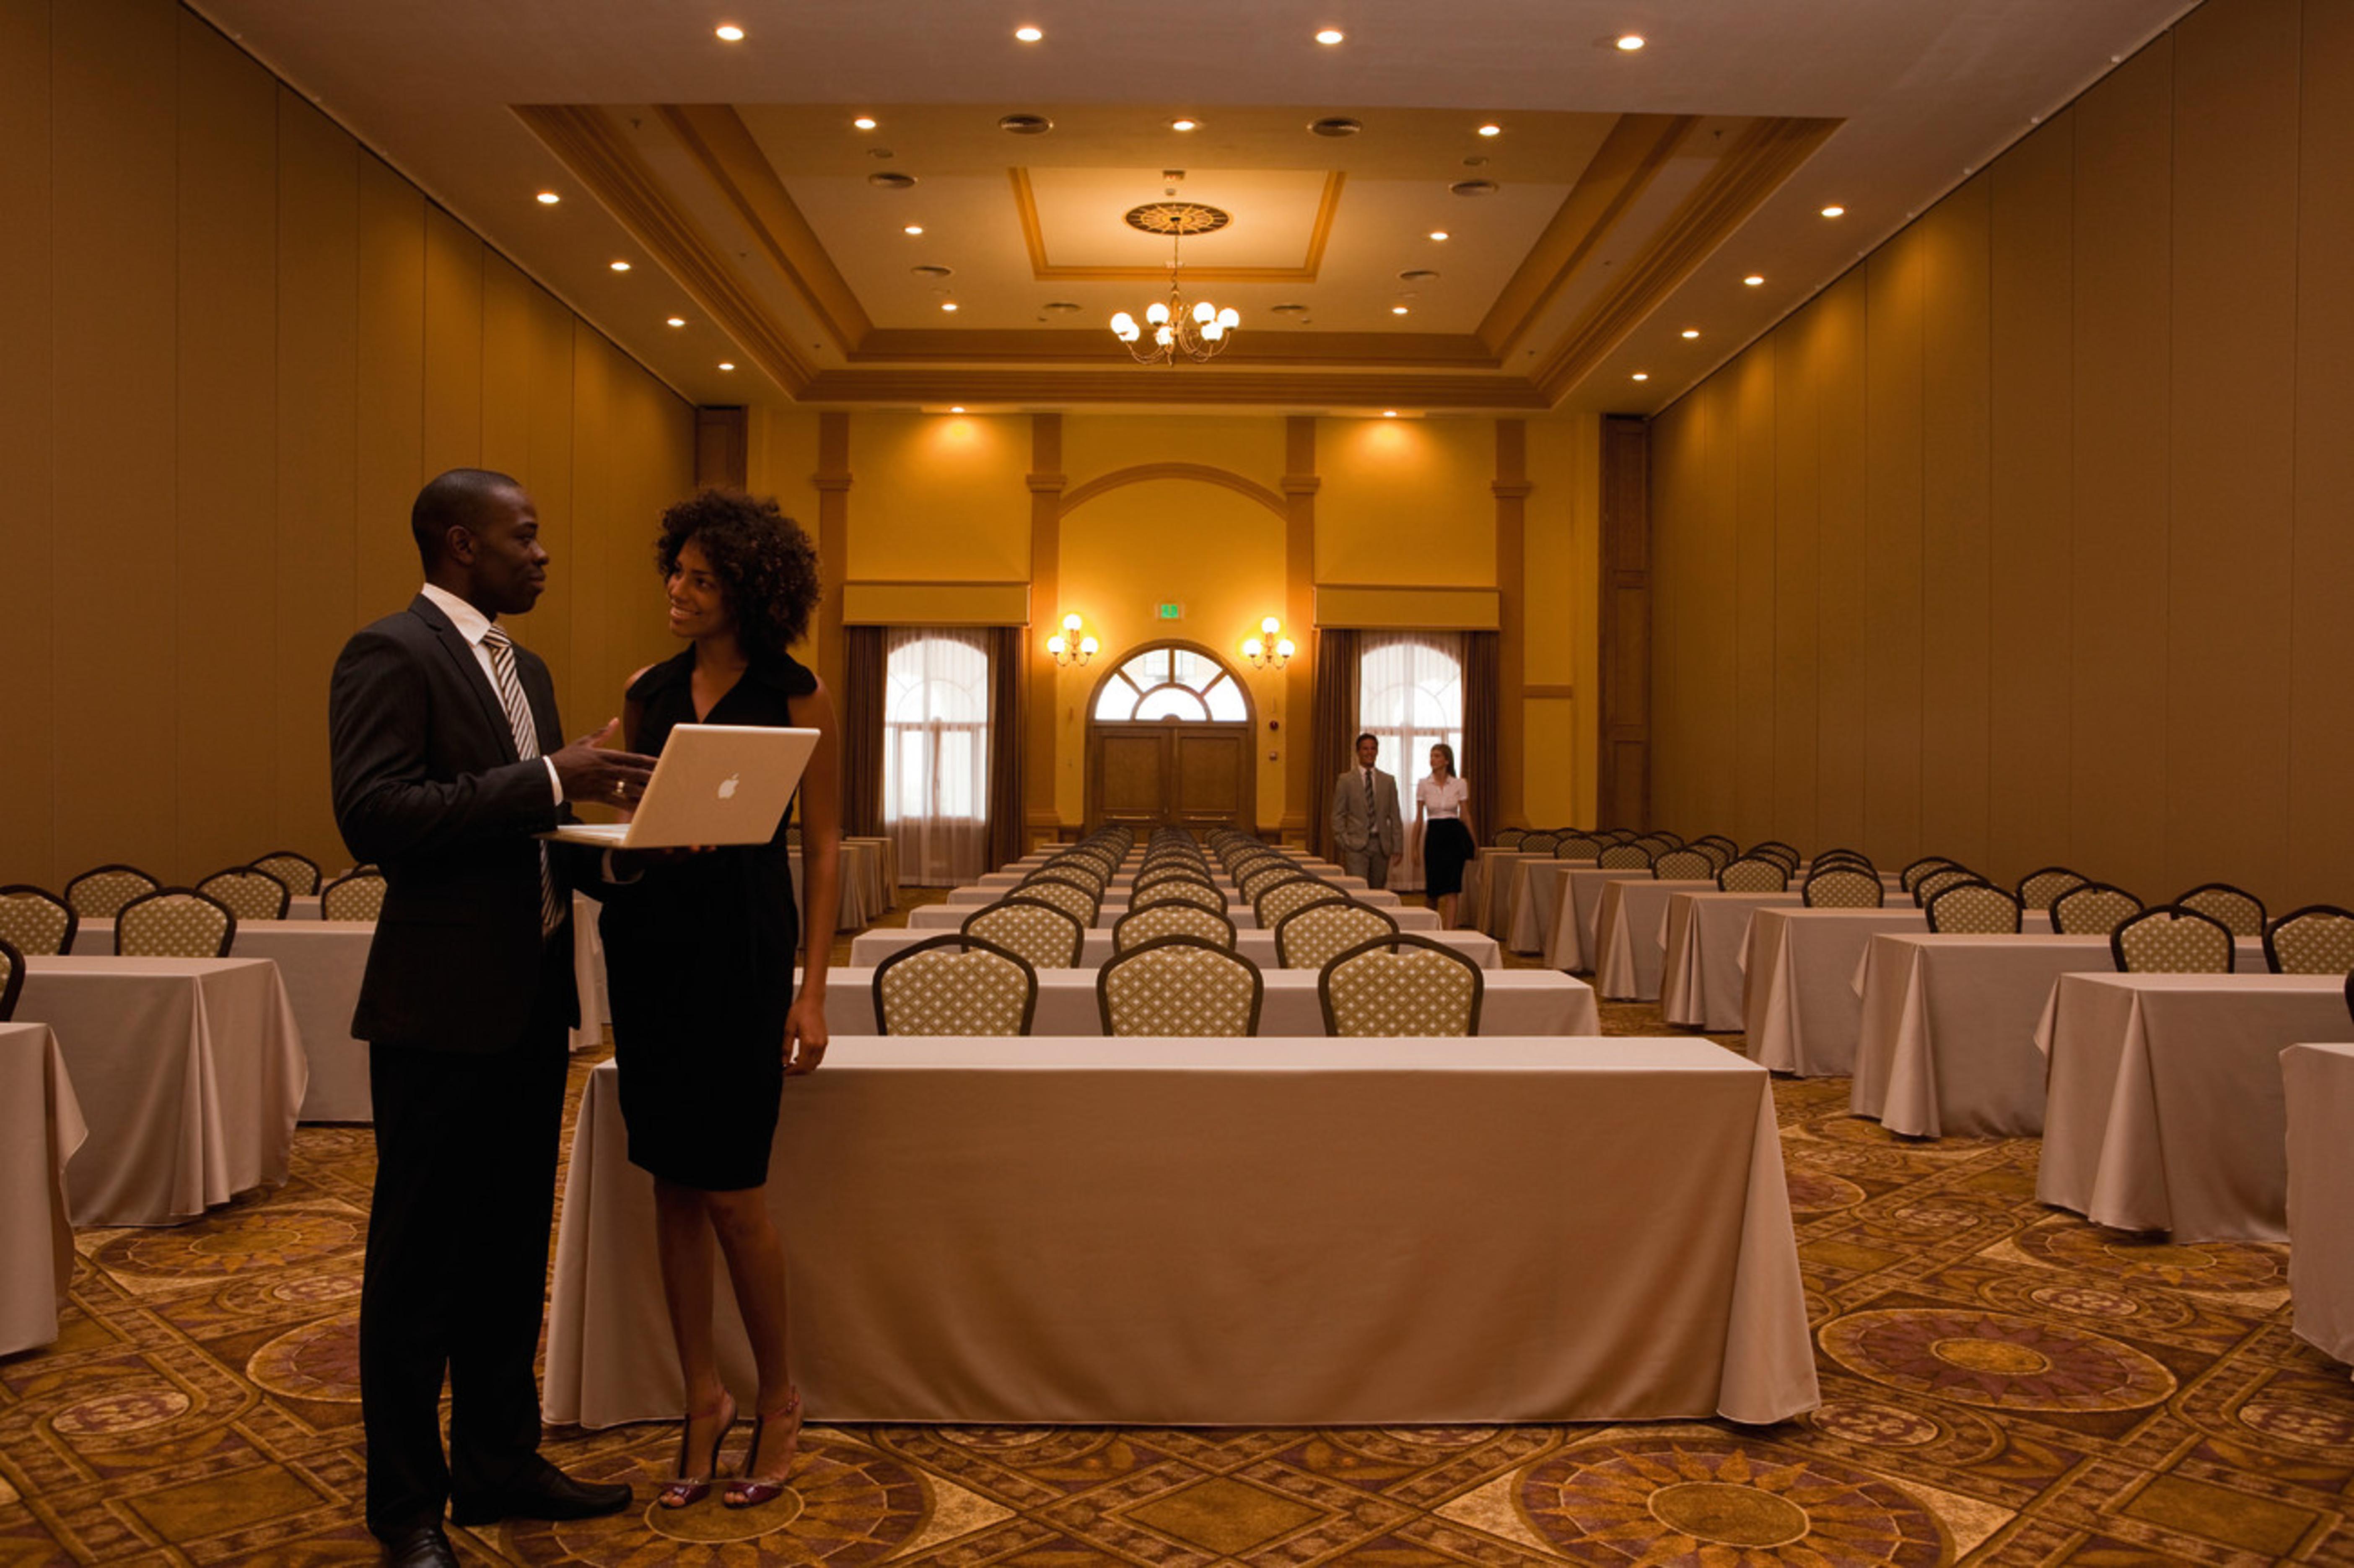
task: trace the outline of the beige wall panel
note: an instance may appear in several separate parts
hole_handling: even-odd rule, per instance
[[[1830,287],[1805,313],[1812,321],[1801,340],[1816,399],[1819,450],[1818,806],[1815,823],[1823,845],[1861,847],[1866,840],[1864,715],[1867,696],[1866,609],[1867,439],[1866,418],[1867,273],[1859,267]]]
[[[2348,810],[2349,779],[2354,779],[2354,641],[2346,634],[2354,599],[2354,526],[2349,526],[2349,499],[2354,489],[2354,302],[2344,283],[2354,272],[2354,9],[2336,0],[2307,0],[2304,13],[2296,444],[2289,856],[2276,896],[2279,907],[2327,899],[2344,904],[2354,892],[2354,811]]]
[[[2264,889],[2279,882],[2287,853],[2288,687],[2249,673],[2285,669],[2289,645],[2296,348],[2298,7],[2295,0],[2211,0],[2179,26],[2175,91],[2172,505],[2169,560],[2168,895],[2213,878]]]
[[[632,566],[650,573],[642,557],[628,562],[615,535],[621,524],[612,493],[615,468],[614,379],[618,358],[596,334],[577,321],[573,323],[572,482],[572,541],[568,551],[570,657],[557,674],[559,699],[567,720],[567,735],[593,728],[612,715],[625,677],[637,666],[615,668],[619,658],[611,652],[612,588],[617,572],[629,577]]]
[[[373,155],[362,153],[359,160],[358,201],[356,478],[358,623],[398,609],[411,599],[422,574],[408,524],[411,504],[424,479],[422,450],[425,201],[416,189]]]
[[[1989,444],[1988,176],[1979,175],[1924,215],[1918,226],[1923,253],[1922,577],[1922,842],[1924,848],[1992,872],[1987,863],[1989,789],[2008,787],[1999,770],[1990,776],[1988,750],[1989,693]]]
[[[1726,831],[1747,842],[1775,836],[1775,681],[1776,340],[1770,336],[1744,355],[1734,378],[1737,398],[1738,481],[1733,555],[1736,575],[1734,602],[1735,661],[1734,768],[1734,827]]]
[[[277,112],[275,567],[275,819],[279,846],[299,849],[333,871],[350,862],[334,825],[328,770],[327,689],[334,658],[355,625],[355,535],[357,191],[359,155],[352,140],[290,89],[275,87]]]
[[[1575,784],[1570,813],[1560,821],[1591,825],[1598,789],[1600,528],[1599,418],[1589,415],[1527,422],[1527,473],[1533,489],[1524,506],[1524,577],[1536,592],[1523,621],[1524,679],[1533,684],[1567,684],[1575,694],[1567,707]]]
[[[851,524],[846,546],[848,577],[862,580],[1002,580],[1028,575],[1029,558],[1031,421],[1026,418],[859,413],[850,419]]]
[[[1326,419],[1317,423],[1316,448],[1321,485],[1316,497],[1315,577],[1319,583],[1454,586],[1495,585],[1494,421],[1483,419]]]
[[[176,571],[173,648],[183,698],[175,713],[178,774],[175,876],[190,880],[275,848],[276,691],[257,674],[272,668],[277,654],[274,501],[268,480],[276,457],[276,80],[207,25],[179,11],[176,400]]]
[[[66,874],[53,856],[55,724],[53,647],[55,537],[52,394],[54,371],[49,6],[41,5],[0,5],[0,209],[8,218],[9,242],[0,248],[0,493],[9,499],[0,513],[0,543],[7,566],[0,574],[0,664],[14,683],[7,702],[9,745],[30,762],[0,768],[0,881],[29,880],[56,888]]]
[[[1988,873],[2004,881],[2071,858],[2071,683],[2062,652],[2070,646],[2072,544],[2073,116],[2052,120],[2007,155],[1994,170],[1993,326],[1994,360],[1992,705],[1988,733],[1996,788]]]
[[[578,535],[574,524],[573,422],[575,323],[569,311],[548,293],[532,285],[524,295],[525,452],[515,473],[531,491],[541,519],[542,538],[551,556],[550,587],[533,613],[532,645],[548,660],[552,671],[570,673],[577,639],[572,577]],[[593,718],[586,710],[610,705],[608,694],[573,688],[580,683],[558,679],[557,692],[568,735],[583,733],[608,715],[600,710]]]
[[[2069,112],[2074,125],[2071,592],[2070,864],[2152,899],[2181,890],[2165,885],[2167,555],[2171,460],[2166,437],[2170,381],[2170,130],[2174,41],[2163,36],[2086,94]]]
[[[1676,592],[1653,593],[1652,687],[1653,810],[1659,821],[1675,822],[1694,820],[1690,790],[1697,767],[1696,748],[1689,741],[1693,719],[1682,676],[1683,599]],[[1662,413],[1650,427],[1649,493],[1653,510],[1653,566],[1655,584],[1683,583],[1689,577],[1687,538],[1692,509],[1688,498],[1702,460],[1695,449],[1696,400],[1687,397]]]
[[[531,295],[539,291],[510,261],[485,249],[482,260],[480,465],[524,478],[530,453]]]
[[[55,295],[54,465],[64,524],[56,530],[54,583],[85,599],[101,584],[107,618],[122,628],[171,626],[177,596],[174,526],[176,388],[166,360],[176,336],[175,213],[177,8],[133,0],[80,0],[53,7],[53,270]],[[174,821],[180,779],[172,745],[183,690],[175,669],[147,636],[91,635],[89,622],[59,620],[54,629],[56,864],[63,876],[105,861],[129,861],[166,875],[177,867]]]
[[[1278,489],[1286,468],[1285,420],[1280,417],[1183,417],[1074,414],[1064,417],[1062,469],[1074,486],[1122,469],[1147,463],[1188,462],[1227,470],[1270,490]]]
[[[1818,842],[1817,813],[1818,782],[1819,438],[1814,355],[1805,338],[1821,326],[1819,313],[1808,312],[1776,331],[1776,355],[1774,648],[1771,701],[1775,725],[1774,835],[1812,848]]]
[[[654,568],[652,548],[664,511],[695,493],[694,410],[640,366],[599,339],[616,357],[614,428],[620,433],[621,468],[614,484],[618,510],[613,577],[609,592],[613,621],[610,672],[616,689],[641,665],[674,654],[681,646],[667,629],[664,582]]]
[[[1531,823],[1554,826],[1587,824],[1577,814],[1576,711],[1571,699],[1524,699],[1522,705],[1523,723],[1524,812]],[[1418,779],[1426,770],[1426,758],[1396,764],[1401,789],[1411,789],[1407,779]]]
[[[1866,852],[1877,862],[1902,864],[1923,853],[1921,738],[1925,598],[1923,577],[1923,395],[1925,243],[1917,225],[1900,234],[1869,260],[1866,283],[1871,305],[1866,372],[1867,403],[1865,642]]]
[[[1704,449],[1709,456],[1703,493],[1699,498],[1699,527],[1693,531],[1694,571],[1688,604],[1686,648],[1691,652],[1688,673],[1695,692],[1703,762],[1692,801],[1697,812],[1675,831],[1691,837],[1707,832],[1739,833],[1736,756],[1738,678],[1736,554],[1740,459],[1738,376],[1725,375],[1712,381],[1704,402]]]
[[[424,408],[421,478],[459,467],[482,467],[483,375],[482,357],[482,270],[485,247],[473,234],[439,207],[428,203],[425,211]]]

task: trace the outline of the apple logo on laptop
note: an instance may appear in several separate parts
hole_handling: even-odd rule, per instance
[[[717,785],[717,798],[724,800],[732,798],[737,790],[741,774],[732,774]]]

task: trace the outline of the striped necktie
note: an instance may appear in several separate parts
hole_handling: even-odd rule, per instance
[[[1372,769],[1365,769],[1363,773],[1364,779],[1366,817],[1370,831],[1374,821],[1376,811],[1373,776]]]
[[[537,760],[541,755],[530,710],[517,673],[511,637],[494,622],[483,635],[482,643],[489,652],[497,692],[509,723],[519,759]],[[561,911],[546,842],[538,843],[539,862],[541,932],[543,938],[552,933],[560,922]]]

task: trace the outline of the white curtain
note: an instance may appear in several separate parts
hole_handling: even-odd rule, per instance
[[[1401,812],[1407,829],[1406,862],[1392,877],[1390,886],[1405,892],[1423,886],[1420,834],[1415,831],[1415,790],[1428,772],[1428,749],[1436,742],[1449,746],[1459,761],[1462,754],[1464,645],[1461,634],[1446,632],[1389,632],[1360,631],[1359,727],[1380,739],[1380,767],[1397,778]]]
[[[902,879],[917,885],[951,886],[977,880],[985,868],[989,764],[990,662],[985,631],[960,629],[891,628],[885,632],[886,691],[885,708],[885,832],[896,842]]]

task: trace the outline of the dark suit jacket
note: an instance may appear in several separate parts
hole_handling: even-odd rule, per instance
[[[334,803],[340,832],[355,858],[381,865],[388,883],[351,1033],[370,1042],[461,1051],[497,1051],[518,1042],[549,959],[541,937],[537,833],[569,816],[556,804],[546,762],[519,759],[505,713],[472,651],[448,618],[422,594],[405,610],[365,627],[349,641],[335,665],[329,696]],[[543,756],[563,745],[551,679],[542,660],[517,644],[516,669],[531,707]],[[595,857],[551,844],[558,887],[568,909],[570,876]]]

